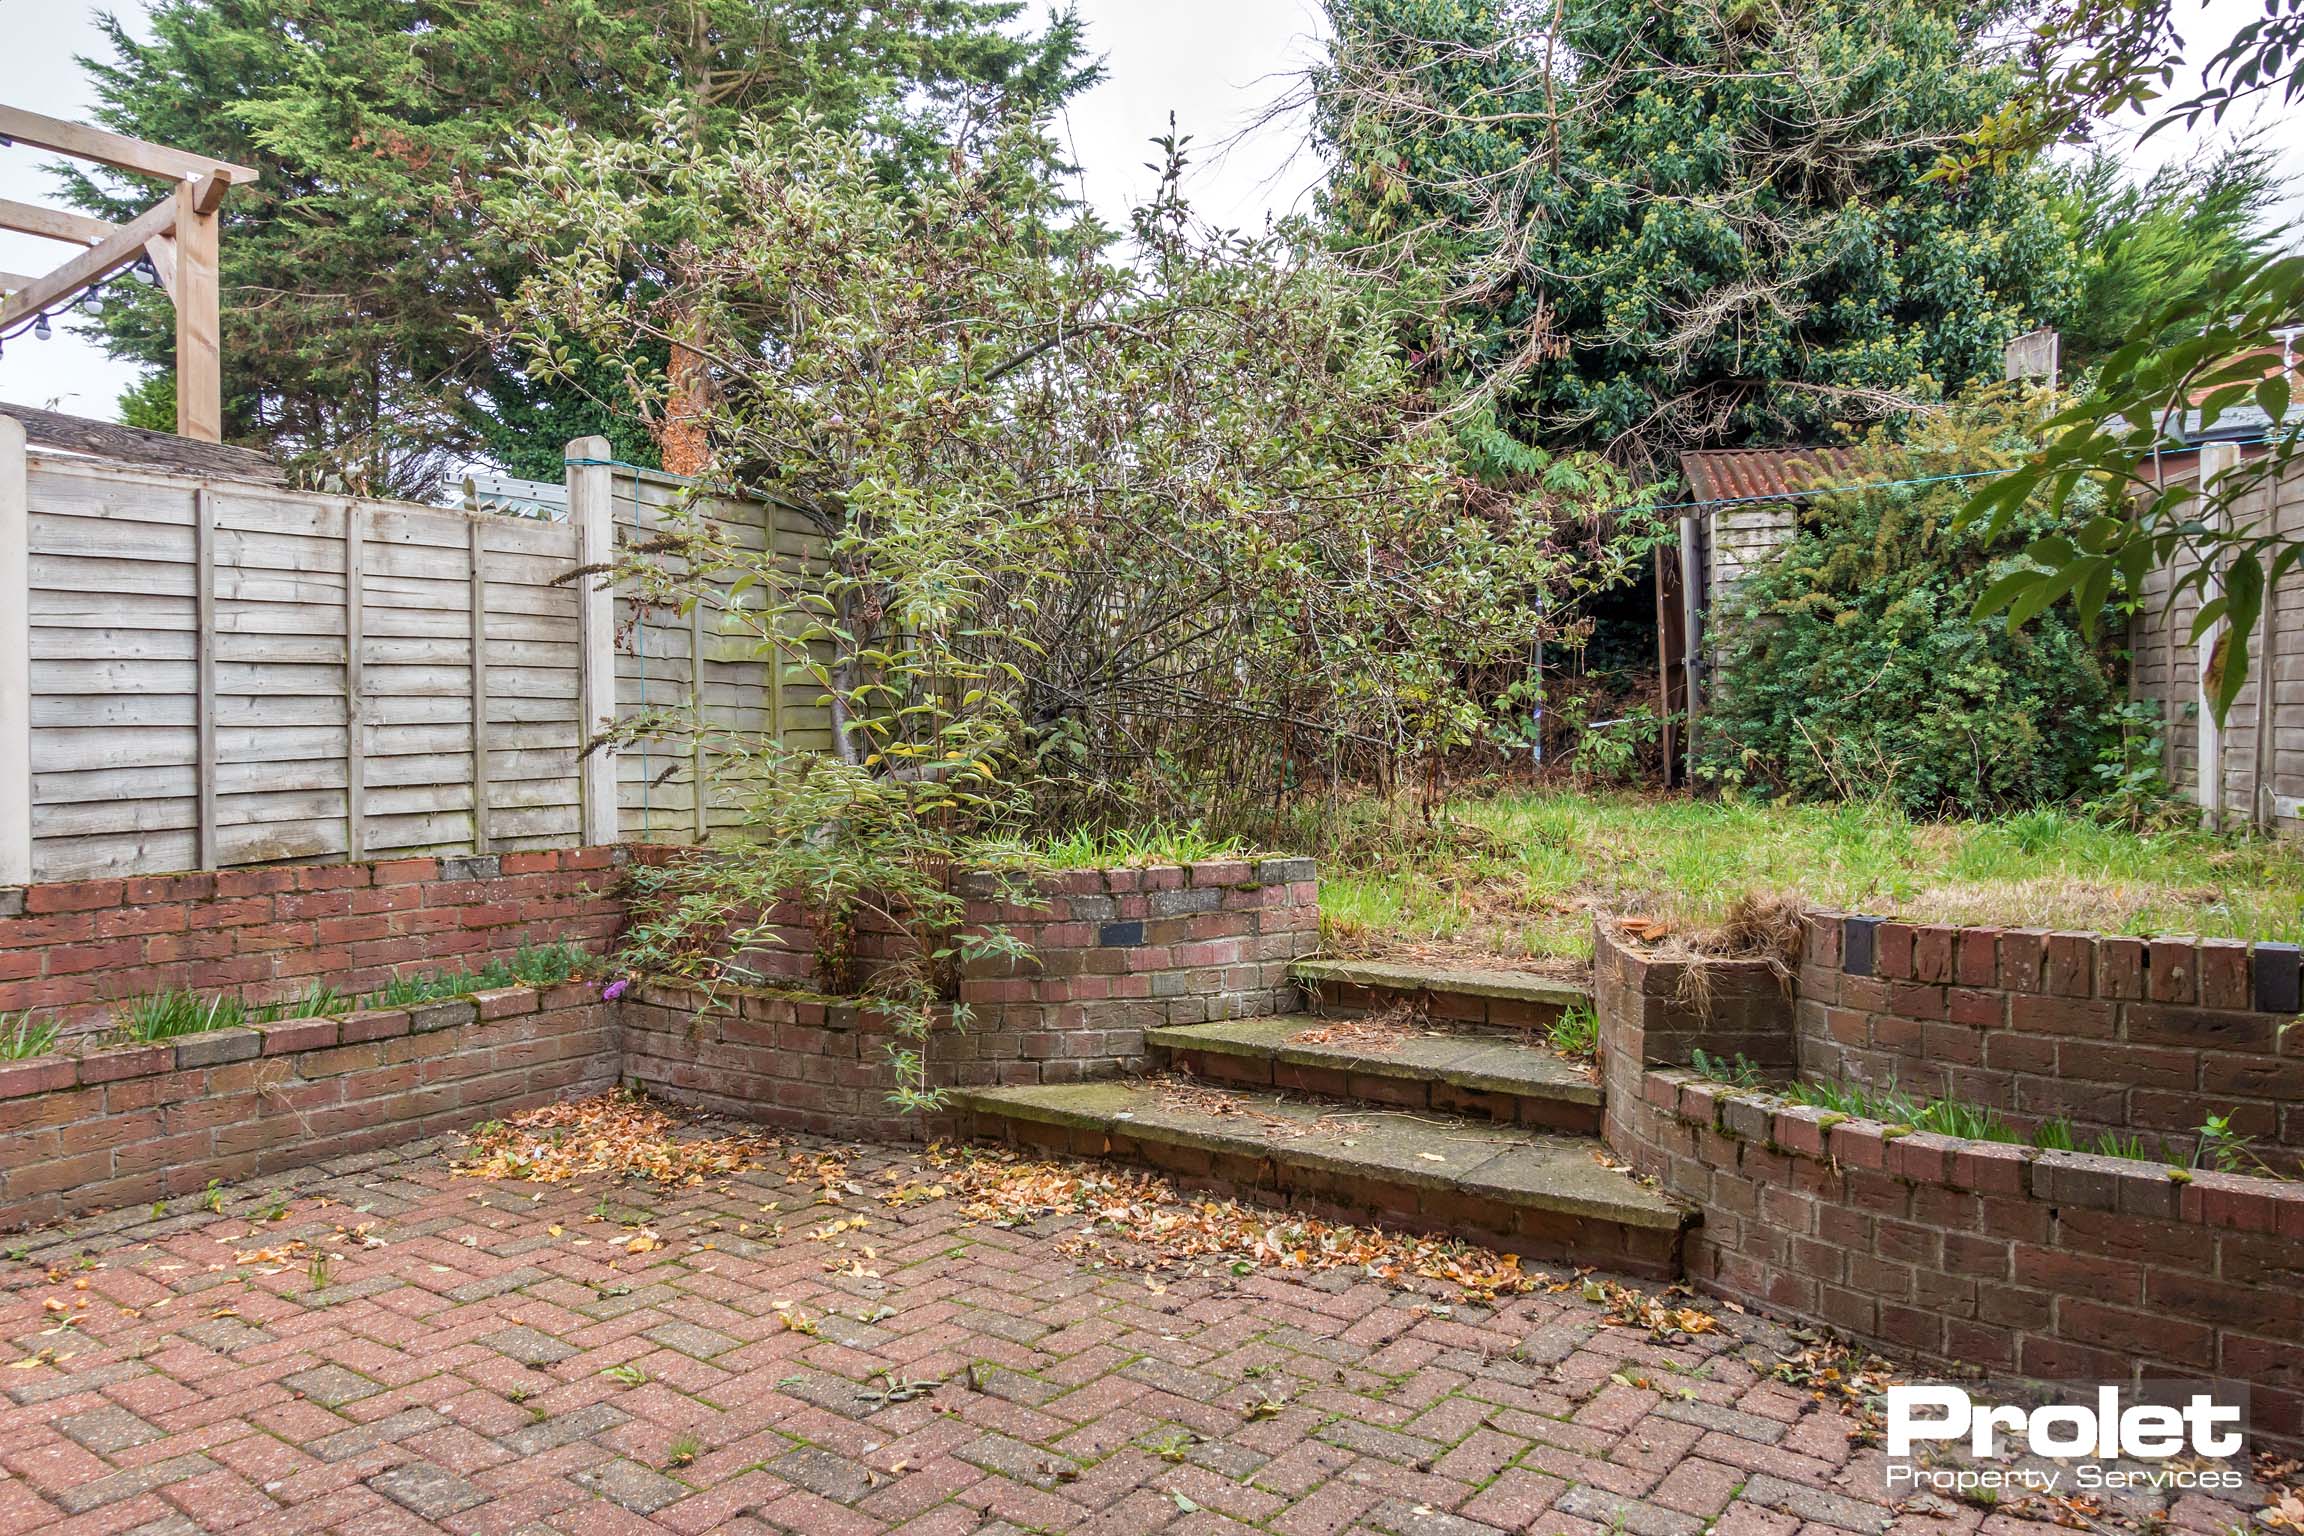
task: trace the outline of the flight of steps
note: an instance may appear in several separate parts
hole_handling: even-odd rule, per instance
[[[969,1134],[1054,1152],[1128,1160],[1192,1183],[1325,1216],[1435,1231],[1531,1256],[1658,1277],[1677,1277],[1686,1211],[1620,1169],[1598,1139],[1603,1094],[1589,1072],[1546,1046],[1542,1025],[1588,1000],[1585,988],[1523,973],[1316,960],[1295,968],[1305,1012],[1151,1030],[1146,1037],[1155,1071],[1144,1077],[963,1090],[953,1097]],[[1407,1032],[1357,1022],[1413,1004],[1421,1023]]]

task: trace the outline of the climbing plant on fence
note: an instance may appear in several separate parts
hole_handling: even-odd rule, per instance
[[[758,881],[808,870],[827,890],[855,888],[824,851],[884,835],[923,896],[976,833],[1028,823],[1103,823],[1197,810],[1243,815],[1347,774],[1394,778],[1486,737],[1535,643],[1576,643],[1552,618],[1568,595],[1625,569],[1618,546],[1590,531],[1590,512],[1640,500],[1620,477],[1593,459],[1550,459],[1506,488],[1478,482],[1393,346],[1381,301],[1288,229],[1253,238],[1200,229],[1177,193],[1185,146],[1167,141],[1168,177],[1124,245],[1062,204],[1039,128],[1024,124],[952,153],[947,177],[894,192],[864,141],[803,121],[752,128],[721,150],[691,146],[670,122],[646,141],[545,134],[530,144],[514,232],[538,257],[512,313],[514,335],[546,373],[593,354],[628,358],[622,385],[643,414],[665,408],[654,343],[679,331],[707,356],[714,384],[706,409],[717,474],[798,503],[832,540],[832,570],[807,584],[777,555],[732,547],[699,518],[633,557],[672,602],[690,569],[736,570],[762,612],[732,620],[816,678],[840,719],[840,757],[804,765],[748,743],[712,755],[791,862],[758,862]]]

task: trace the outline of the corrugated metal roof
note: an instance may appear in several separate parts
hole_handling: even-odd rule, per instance
[[[1776,449],[1686,451],[1679,457],[1689,501],[1712,502],[1798,498],[1808,489],[1845,477],[1854,461],[1853,449],[1795,447]]]

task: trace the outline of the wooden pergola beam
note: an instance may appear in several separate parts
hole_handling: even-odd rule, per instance
[[[8,230],[73,244],[94,245],[113,234],[118,227],[108,221],[72,212],[0,198],[0,230]]]
[[[255,169],[0,104],[0,138],[89,160],[120,170],[162,177],[172,181],[221,175],[234,184],[250,184],[260,179]]]
[[[116,170],[165,178],[174,183],[171,194],[126,225],[0,199],[0,227],[85,246],[84,250],[45,276],[8,282],[0,302],[0,330],[70,301],[75,295],[142,257],[148,258],[175,306],[177,434],[207,443],[221,441],[219,208],[235,184],[252,184],[260,178],[255,169],[0,104],[0,139],[90,160]]]
[[[155,205],[130,223],[117,228],[111,236],[0,301],[0,330],[56,305],[142,256],[146,241],[175,229],[179,219],[178,194]]]

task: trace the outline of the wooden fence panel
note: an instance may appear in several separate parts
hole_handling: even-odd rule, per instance
[[[733,807],[696,805],[696,754],[680,748],[587,756],[587,699],[619,711],[701,697],[713,723],[820,751],[831,748],[830,718],[806,676],[773,683],[770,664],[708,604],[689,614],[636,610],[627,592],[610,599],[576,571],[587,547],[577,476],[607,476],[598,551],[653,530],[691,494],[676,478],[571,459],[568,515],[561,520],[436,508],[181,476],[25,446],[0,428],[0,624],[0,879],[68,879],[262,863],[567,846],[600,834],[690,840],[735,826]],[[795,572],[823,570],[823,540],[792,510],[724,500],[706,503],[738,542],[759,550],[772,538]],[[585,814],[590,775],[615,794],[597,826]]]
[[[2253,640],[2250,672],[2220,731],[2203,733],[2199,707],[2200,646],[2192,641],[2192,625],[2200,603],[2196,587],[2169,601],[2170,590],[2193,568],[2188,558],[2149,573],[2129,628],[2131,697],[2157,704],[2167,725],[2163,765],[2171,782],[2193,800],[2203,800],[2200,763],[2204,733],[2213,741],[2221,761],[2219,822],[2226,827],[2257,825],[2290,837],[2304,832],[2304,569],[2291,569],[2266,596],[2263,620]],[[2255,487],[2237,509],[2239,523],[2270,528],[2290,538],[2304,537],[2304,471],[2292,471],[2276,483]],[[2264,794],[2258,794],[2260,762]]]
[[[620,591],[616,612],[617,707],[624,713],[669,709],[685,716],[692,708],[712,729],[781,742],[792,750],[832,751],[833,719],[815,680],[763,653],[755,620],[730,618],[732,572],[713,582],[714,597],[683,614],[666,605],[637,605],[630,590]],[[728,543],[752,553],[774,550],[795,584],[824,573],[825,538],[795,509],[700,494],[679,478],[623,466],[602,466],[620,544],[657,534],[678,514],[710,516]],[[618,756],[619,834],[635,841],[691,842],[735,829],[742,822],[739,808],[722,802],[698,805],[699,753],[693,738],[642,741]],[[755,615],[774,599],[755,586],[740,601]]]

